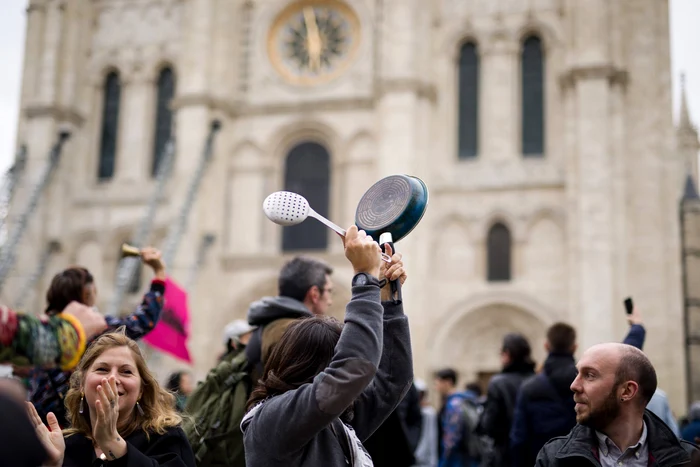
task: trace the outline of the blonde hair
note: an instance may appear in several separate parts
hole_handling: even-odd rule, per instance
[[[83,389],[86,375],[92,365],[99,356],[107,350],[120,347],[128,347],[134,358],[141,381],[141,389],[142,393],[139,404],[143,411],[143,416],[134,409],[130,419],[117,428],[121,436],[125,437],[138,430],[143,430],[147,436],[152,432],[164,434],[168,428],[181,425],[182,419],[175,409],[174,396],[160,386],[156,379],[149,370],[137,344],[125,335],[124,327],[116,331],[104,334],[97,338],[87,349],[70,380],[70,388],[65,399],[65,405],[71,427],[63,432],[67,436],[78,433],[92,440],[92,428],[88,409],[79,414],[79,407],[83,394]]]

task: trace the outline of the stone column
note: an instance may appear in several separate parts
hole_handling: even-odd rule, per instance
[[[430,8],[427,2],[416,0],[386,0],[380,13],[382,19],[381,32],[378,42],[380,60],[378,64],[379,94],[377,105],[377,124],[378,146],[375,172],[377,179],[394,174],[407,174],[419,176],[429,185],[431,172],[429,147],[430,129],[425,117],[434,112],[433,105],[430,101],[430,83],[425,81],[423,70],[429,66],[429,53],[417,53],[421,41],[430,41],[431,28],[429,22],[421,20]],[[428,346],[432,344],[428,330],[430,297],[422,292],[429,281],[427,239],[431,226],[424,221],[419,228],[397,244],[397,249],[405,256],[411,278],[403,291],[405,310],[411,321],[415,374],[424,377],[427,366]]]
[[[121,99],[119,115],[119,129],[115,173],[117,182],[135,185],[140,184],[151,178],[151,173],[153,157],[153,134],[155,130],[155,116],[154,112],[155,100],[154,81],[142,73],[134,73],[130,75],[123,73],[121,83]]]
[[[481,70],[479,82],[480,91],[479,100],[479,140],[482,141],[479,157],[488,160],[518,160],[520,156],[518,124],[521,118],[520,106],[518,96],[520,95],[519,70],[519,45],[506,42],[504,38],[495,37],[493,43],[480,45],[480,64]]]
[[[10,231],[16,228],[18,217],[26,210],[28,201],[48,162],[49,151],[57,139],[58,125],[57,105],[60,55],[65,33],[65,0],[56,0],[43,5],[35,3],[28,8],[27,51],[30,55],[25,63],[25,72],[31,72],[32,76],[25,76],[22,107],[25,119],[22,125],[23,142],[27,144],[27,157],[24,175],[15,193],[8,223]],[[50,226],[50,214],[61,208],[60,200],[50,196],[60,192],[59,181],[56,176],[51,185],[44,193],[18,246],[13,269],[4,287],[3,298],[10,296],[19,291],[28,277],[36,267],[49,235],[56,235],[62,224]],[[61,165],[65,165],[65,154],[70,146],[66,145]]]
[[[563,83],[570,99],[575,102],[573,116],[577,125],[572,134],[574,140],[569,157],[574,159],[569,177],[574,178],[566,185],[572,190],[573,224],[577,227],[570,230],[572,248],[577,259],[571,283],[581,337],[580,346],[583,350],[595,343],[620,340],[614,331],[614,317],[619,316],[621,304],[615,293],[616,272],[615,267],[615,210],[613,184],[613,161],[611,153],[610,136],[611,116],[610,68],[606,62],[604,52],[606,48],[605,15],[598,10],[605,11],[604,0],[594,0],[590,2],[576,3],[573,10],[575,36],[572,67],[567,71]]]

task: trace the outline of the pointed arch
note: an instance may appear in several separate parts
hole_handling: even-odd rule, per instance
[[[120,77],[118,72],[115,70],[108,73],[105,78],[103,88],[103,99],[102,122],[100,141],[100,147],[98,167],[98,180],[103,181],[110,180],[114,175],[118,134],[121,86]]]
[[[476,157],[478,153],[479,77],[480,72],[478,47],[475,41],[468,41],[463,44],[459,52],[458,71],[458,159],[468,159]]]
[[[157,79],[156,90],[156,111],[154,131],[154,149],[152,161],[152,176],[156,176],[160,162],[163,156],[164,149],[171,136],[173,114],[170,105],[175,93],[175,75],[170,65],[162,68]]]
[[[324,216],[328,216],[329,210],[330,182],[330,155],[327,149],[319,143],[306,141],[298,144],[289,151],[286,158],[285,169],[284,189],[304,196],[315,211]],[[312,220],[297,225],[283,228],[282,250],[286,252],[301,250],[326,250],[328,242],[328,229],[320,223]]]
[[[543,44],[538,34],[531,34],[523,38],[521,50],[521,134],[522,154],[526,157],[538,157],[544,154],[545,127],[544,102],[544,84],[545,68]]]
[[[512,239],[511,232],[505,224],[498,222],[493,224],[489,230],[487,237],[487,280],[491,282],[510,281],[512,276],[511,266],[512,250]]]

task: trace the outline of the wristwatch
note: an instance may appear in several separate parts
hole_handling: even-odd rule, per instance
[[[365,273],[358,273],[353,277],[352,282],[352,286],[360,286],[375,285],[381,288],[383,286],[381,282],[375,277],[369,274]]]

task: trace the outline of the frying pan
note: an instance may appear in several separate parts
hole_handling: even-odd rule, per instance
[[[355,223],[359,229],[363,230],[373,238],[377,238],[384,251],[384,244],[390,244],[395,253],[394,244],[406,236],[416,227],[423,217],[427,208],[429,196],[428,188],[423,181],[417,177],[406,175],[393,175],[384,178],[375,183],[362,197],[356,210]],[[398,291],[398,300],[401,301],[400,285],[398,281],[391,281],[392,297]]]

